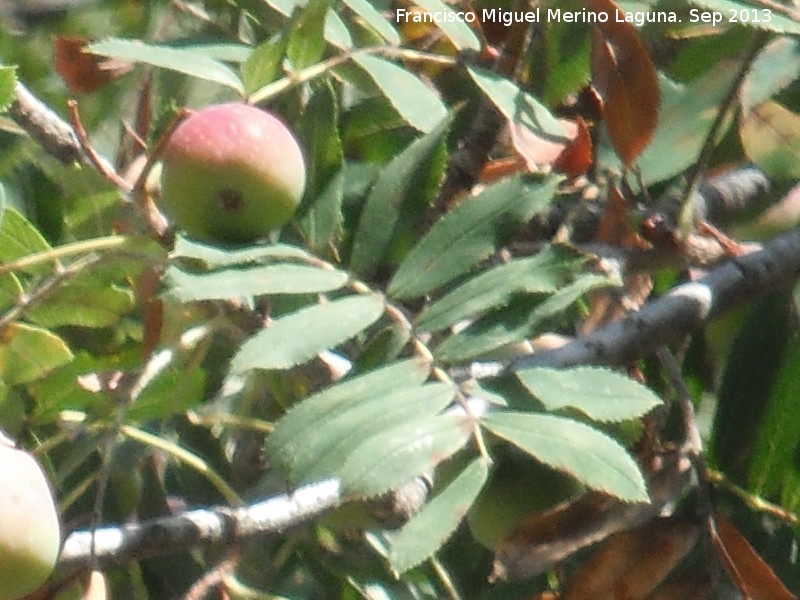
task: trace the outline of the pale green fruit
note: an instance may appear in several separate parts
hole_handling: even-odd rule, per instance
[[[32,456],[26,452],[15,448],[8,438],[0,434],[0,598],[5,599],[19,598],[39,588],[49,577],[57,561],[61,541],[59,521],[53,497],[49,485],[41,468]]]
[[[239,103],[227,103],[209,107],[195,113],[180,124],[168,141],[163,153],[162,194],[163,207],[170,218],[191,236],[203,240],[237,243],[246,243],[265,236],[286,223],[294,213],[305,189],[305,167],[301,151],[293,135],[281,121],[271,114],[255,107]]]

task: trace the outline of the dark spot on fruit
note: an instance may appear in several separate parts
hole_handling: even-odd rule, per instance
[[[221,207],[226,211],[236,211],[240,209],[243,203],[242,195],[237,191],[230,189],[224,189],[219,192],[218,196]]]

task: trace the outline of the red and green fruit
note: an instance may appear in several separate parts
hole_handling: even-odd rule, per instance
[[[300,147],[289,129],[275,116],[256,107],[240,103],[225,103],[203,109],[193,114],[178,126],[168,141],[163,152],[162,183],[162,201],[164,210],[174,223],[192,237],[203,240],[231,243],[246,243],[265,236],[288,222],[297,208],[305,187],[305,166]]]
[[[61,543],[59,522],[55,504],[49,485],[41,468],[34,458],[26,452],[15,448],[11,441],[0,433],[0,599],[15,599],[26,595],[40,587],[47,579],[53,570],[57,560]]]

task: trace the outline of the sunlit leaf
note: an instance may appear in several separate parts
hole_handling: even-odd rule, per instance
[[[659,398],[646,387],[625,376],[607,369],[592,367],[577,367],[569,369],[559,370],[546,368],[535,368],[518,371],[516,374],[525,387],[541,401],[548,410],[556,410],[566,407],[578,409],[592,419],[600,421],[619,421],[640,417],[661,403]]]
[[[492,412],[482,417],[482,424],[495,434],[505,439],[545,464],[569,474],[589,487],[615,496],[623,500],[633,502],[648,502],[648,496],[645,481],[636,463],[624,447],[607,435],[580,422],[558,416],[513,412]]]
[[[347,273],[335,270],[327,270],[305,265],[276,264],[235,269],[229,269],[200,274],[188,273],[174,267],[168,268],[164,276],[164,282],[168,289],[167,293],[172,298],[181,302],[220,299],[234,299],[271,294],[287,294],[316,293],[335,290],[345,285],[348,280]]]
[[[138,40],[114,39],[109,39],[91,44],[87,48],[87,52],[123,60],[146,64],[179,72],[200,79],[216,83],[234,90],[240,94],[244,94],[244,85],[236,73],[224,63],[209,57],[194,49],[151,44],[147,44]]]
[[[275,320],[267,327],[247,340],[233,358],[231,370],[238,373],[253,369],[286,369],[310,360],[319,352],[345,341],[374,323],[383,314],[384,304],[379,296],[365,294],[345,298],[305,308]]]
[[[427,417],[391,428],[369,438],[359,445],[338,471],[343,487],[350,493],[368,497],[383,493],[428,471],[452,455],[465,445],[471,434],[471,427],[463,422],[463,417],[455,415],[442,415],[433,417]]]
[[[400,575],[433,555],[452,534],[464,517],[488,478],[488,466],[483,458],[476,458],[460,472],[451,483],[424,506],[420,512],[391,537],[389,560],[394,571]]]
[[[73,356],[69,349],[62,339],[51,332],[41,328],[21,323],[11,323],[0,329],[0,377],[7,385],[14,385],[32,382],[41,378],[54,369],[70,362]]]
[[[313,395],[294,406],[281,418],[267,441],[267,446],[276,461],[291,464],[284,457],[294,456],[302,452],[302,445],[296,441],[306,432],[314,430],[336,415],[373,397],[388,396],[395,392],[409,388],[418,389],[429,375],[430,365],[418,359],[408,359],[341,382]]]
[[[360,54],[353,57],[353,61],[369,74],[371,78],[401,116],[412,126],[425,133],[430,132],[446,118],[448,113],[447,108],[436,93],[411,72],[385,59],[373,56]]]
[[[393,25],[367,0],[343,0],[343,3],[349,7],[353,12],[359,16],[373,29],[390,44],[395,45],[399,45],[401,41],[399,34]]]

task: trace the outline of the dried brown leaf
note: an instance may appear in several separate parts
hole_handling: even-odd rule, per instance
[[[718,514],[716,518],[717,532],[727,554],[726,559],[730,559],[729,567],[736,569],[736,574],[731,574],[733,579],[745,587],[741,592],[753,600],[797,600],[796,596],[787,589],[764,560],[759,555],[735,526],[722,516]]]
[[[83,52],[90,40],[77,37],[58,37],[53,39],[55,68],[71,92],[76,93],[89,93],[129,72],[134,67],[129,63],[115,59],[111,59]]]
[[[638,156],[651,140],[657,124],[660,101],[660,92],[656,72],[649,54],[633,24],[626,22],[618,22],[617,15],[624,14],[612,0],[592,0],[592,9],[597,13],[606,13],[607,21],[593,26],[592,67],[593,85],[603,101],[603,115],[612,145],[626,168],[630,168]]]

